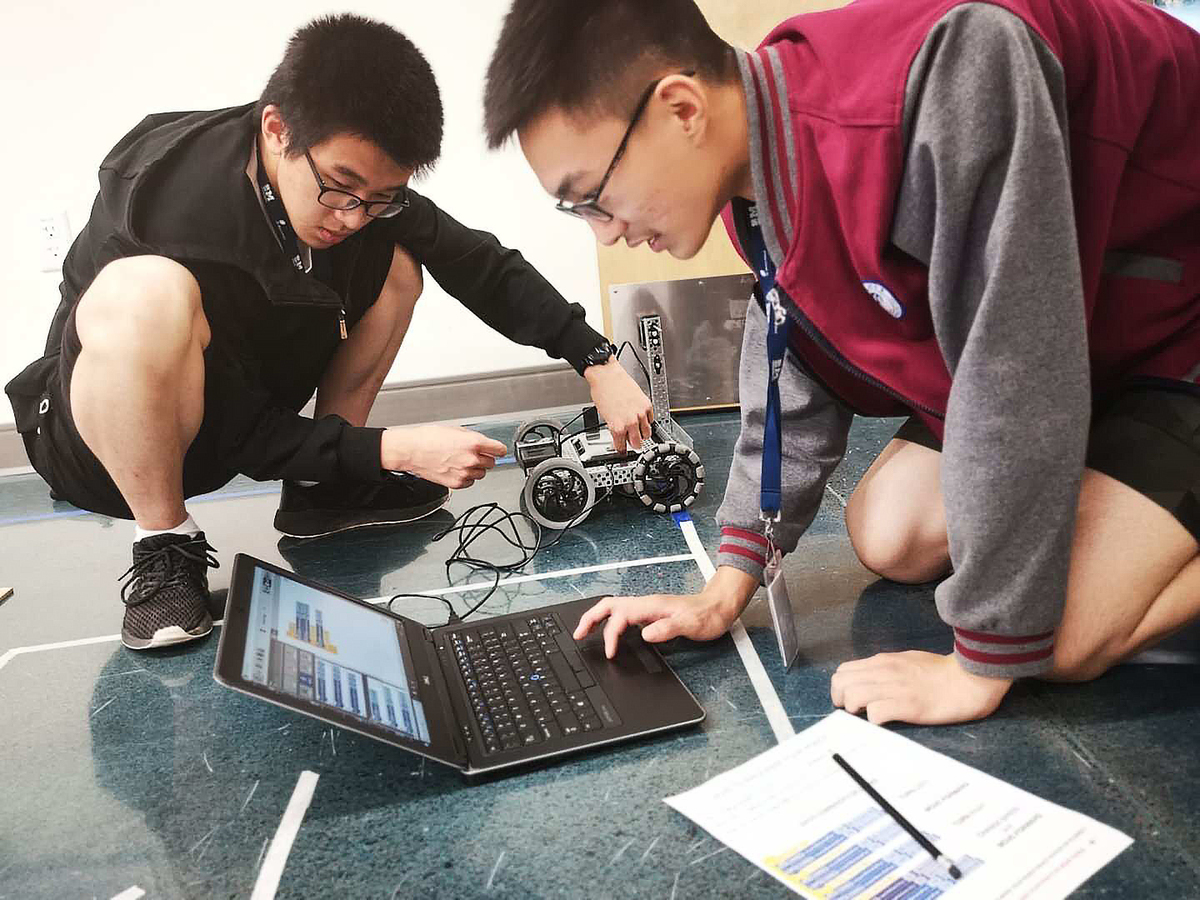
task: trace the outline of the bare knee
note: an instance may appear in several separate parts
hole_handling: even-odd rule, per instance
[[[199,286],[190,272],[177,262],[160,256],[138,256],[115,260],[102,269],[80,299],[76,314],[76,327],[85,351],[135,353],[140,355],[177,357],[198,347],[202,351],[210,339],[210,331],[202,306]]]
[[[1056,642],[1051,670],[1042,677],[1046,680],[1079,683],[1093,680],[1103,674],[1118,661],[1117,655],[1111,648],[1074,643],[1059,636]]]
[[[923,509],[913,504],[881,503],[856,491],[848,501],[845,515],[848,533],[854,550],[864,566],[882,577],[901,583],[922,583],[943,577],[949,571],[949,556],[943,515],[939,512]]]
[[[901,439],[894,439],[883,450],[864,475],[848,502],[845,513],[847,528],[854,549],[864,566],[885,578],[904,583],[920,583],[943,577],[950,568],[944,506],[940,488],[940,454],[932,449]]]
[[[1141,643],[1135,634],[1140,620],[1125,620],[1111,607],[1100,601],[1094,592],[1073,594],[1069,587],[1066,610],[1056,634],[1052,669],[1042,677],[1048,680],[1071,682],[1085,682],[1097,678],[1138,650]]]

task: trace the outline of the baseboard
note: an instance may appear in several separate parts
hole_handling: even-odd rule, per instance
[[[25,451],[23,442],[12,423],[0,425],[0,475],[19,474],[25,471],[33,471],[29,466],[29,461]]]
[[[377,399],[367,424],[377,426],[403,425],[437,421],[458,420],[465,423],[481,417],[503,414],[517,414],[527,410],[588,403],[589,393],[587,382],[568,366],[561,364],[522,369],[493,375],[476,375],[426,381],[383,387]],[[15,468],[26,469],[28,464],[22,440],[12,424],[0,425],[0,470]]]
[[[385,426],[456,420],[467,423],[478,418],[504,414],[519,414],[529,410],[588,403],[590,394],[587,382],[566,364],[559,364],[518,370],[492,375],[477,375],[412,383],[384,388],[377,399],[368,421],[368,425]]]

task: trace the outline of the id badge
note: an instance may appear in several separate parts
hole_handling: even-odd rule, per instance
[[[782,554],[779,550],[772,548],[764,574],[768,603],[785,670],[790,670],[799,652],[799,646],[793,611],[781,563]]]

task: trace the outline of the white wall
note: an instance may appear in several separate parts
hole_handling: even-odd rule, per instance
[[[85,223],[96,189],[96,168],[108,149],[145,114],[156,111],[218,108],[255,100],[293,30],[318,14],[352,11],[388,22],[406,34],[428,56],[440,86],[446,113],[445,150],[434,174],[413,185],[466,224],[494,232],[504,244],[518,248],[570,300],[582,303],[594,328],[602,330],[596,256],[590,229],[557,213],[514,147],[492,154],[483,146],[481,102],[484,72],[507,5],[499,0],[365,0],[344,6],[318,0],[208,1],[184,4],[170,0],[122,0],[103,4],[78,0],[7,0],[0,9],[0,34],[6,35],[0,65],[4,123],[0,145],[0,175],[4,183],[0,229],[0,384],[40,355],[58,296],[59,275],[39,272],[38,224],[43,213],[66,212],[72,234]],[[388,380],[392,383],[502,371],[551,362],[541,350],[516,346],[487,328],[429,280],[409,334]],[[0,402],[0,425],[12,423],[11,407]]]

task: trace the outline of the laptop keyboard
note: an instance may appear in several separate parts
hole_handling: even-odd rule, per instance
[[[555,614],[541,614],[499,624],[451,631],[449,638],[487,755],[621,724],[610,702],[588,672],[570,635],[566,633]]]

